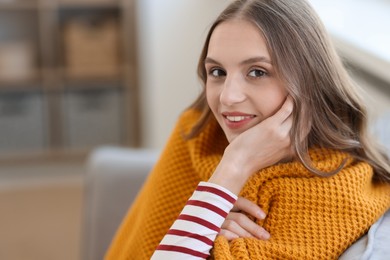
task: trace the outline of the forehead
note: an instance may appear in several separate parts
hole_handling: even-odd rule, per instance
[[[225,57],[228,55],[232,58],[236,58],[240,59],[245,58],[251,58],[255,56],[261,56],[270,60],[270,56],[268,52],[267,45],[260,29],[254,24],[248,21],[240,19],[235,19],[231,20],[225,21],[218,25],[217,25],[212,34],[209,43],[207,56],[214,58]]]

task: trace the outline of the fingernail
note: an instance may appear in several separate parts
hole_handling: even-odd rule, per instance
[[[263,238],[267,240],[270,239],[270,234],[269,233],[265,231],[264,233],[263,231]]]
[[[257,214],[259,219],[265,219],[266,215],[263,211],[259,211]]]

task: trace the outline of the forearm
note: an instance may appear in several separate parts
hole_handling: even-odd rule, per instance
[[[223,187],[209,182],[201,182],[189,200],[178,218],[171,227],[157,248],[151,259],[197,259],[202,258],[206,259],[209,255],[209,252],[213,246],[214,241],[228,213],[229,213],[237,199],[236,195]]]

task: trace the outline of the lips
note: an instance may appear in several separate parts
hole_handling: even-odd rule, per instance
[[[238,112],[224,112],[226,113],[222,113],[222,115],[224,119],[224,121],[227,127],[233,129],[237,129],[243,127],[247,124],[254,118],[257,116],[249,114]]]

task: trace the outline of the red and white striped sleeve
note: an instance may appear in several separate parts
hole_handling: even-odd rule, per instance
[[[206,259],[209,255],[210,250],[213,246],[214,241],[222,225],[237,199],[236,195],[225,188],[213,183],[207,182],[200,182],[198,186],[178,217],[162,240],[151,258],[155,260],[162,259]]]

